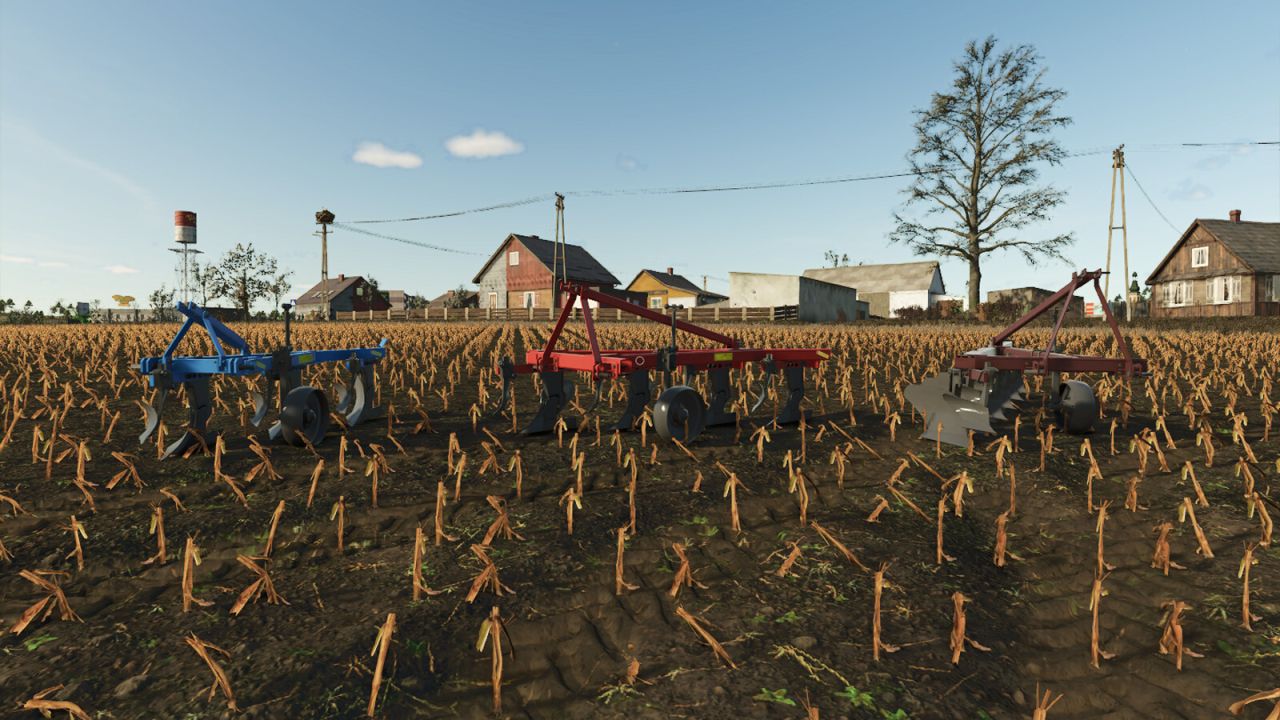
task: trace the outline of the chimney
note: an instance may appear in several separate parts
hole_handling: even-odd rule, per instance
[[[1229,211],[1229,218],[1231,222],[1237,223],[1241,222],[1241,210],[1235,209]]]
[[[673,268],[671,267],[667,267],[666,270],[666,274],[671,275],[673,275]]]
[[[345,274],[341,273],[339,273],[337,277],[338,281],[341,282],[345,281]]]

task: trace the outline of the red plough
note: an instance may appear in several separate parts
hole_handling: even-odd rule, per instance
[[[1099,407],[1091,385],[1076,379],[1060,380],[1060,373],[1103,373],[1130,377],[1146,373],[1148,366],[1145,359],[1135,357],[1123,336],[1098,283],[1102,270],[1074,272],[1069,283],[995,336],[989,346],[956,355],[949,371],[927,378],[907,388],[904,395],[925,417],[925,429],[922,438],[963,446],[967,444],[969,432],[990,434],[1004,431],[1010,415],[1016,413],[1025,400],[1024,375],[1048,375],[1048,404],[1061,428],[1076,435],[1090,432],[1099,415]],[[1075,291],[1091,282],[1096,291],[1121,357],[1082,356],[1056,352],[1059,335]],[[1014,348],[1009,342],[1013,335],[1037,318],[1048,313],[1061,302],[1061,307],[1045,349]]]
[[[610,428],[629,431],[651,401],[650,371],[664,372],[666,388],[653,406],[653,424],[661,438],[690,442],[707,427],[734,424],[738,416],[729,410],[731,390],[729,371],[753,362],[762,364],[767,378],[780,371],[786,383],[786,399],[773,421],[779,424],[799,423],[804,392],[804,368],[815,369],[830,356],[830,349],[806,349],[746,348],[735,338],[627,302],[585,286],[566,282],[559,287],[566,296],[561,314],[543,349],[527,351],[524,363],[517,364],[505,357],[499,367],[504,384],[499,411],[510,406],[511,381],[516,375],[538,373],[542,384],[539,410],[524,432],[530,434],[551,432],[574,390],[564,372],[586,372],[596,383],[595,403],[587,410],[588,414],[599,404],[606,380],[624,378],[629,382],[628,400],[621,419]],[[601,350],[590,306],[591,302],[672,327],[670,346],[645,350]],[[589,350],[556,349],[562,333],[577,301],[581,308]],[[689,385],[671,384],[677,369],[682,369],[687,383],[699,372],[706,372],[710,396],[706,401]],[[676,344],[678,330],[719,344],[713,349],[680,349]],[[750,413],[762,405],[766,394],[764,383]]]

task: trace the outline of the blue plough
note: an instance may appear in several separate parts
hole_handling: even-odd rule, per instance
[[[146,443],[160,426],[164,405],[170,390],[184,387],[189,416],[182,435],[166,447],[163,457],[180,454],[202,441],[213,409],[209,381],[215,374],[242,377],[265,375],[269,386],[267,394],[253,392],[254,414],[250,422],[259,427],[271,408],[270,397],[280,405],[278,420],[268,431],[272,440],[282,437],[291,444],[319,444],[329,427],[329,402],[322,390],[302,383],[301,369],[319,363],[342,362],[350,373],[350,386],[339,384],[336,409],[351,427],[380,413],[374,393],[374,368],[389,352],[385,338],[375,347],[329,350],[293,350],[290,335],[291,305],[285,303],[285,343],[271,353],[252,353],[247,342],[206,310],[193,303],[178,302],[177,309],[186,319],[161,356],[141,358],[138,368],[147,377],[149,386],[157,391],[155,405],[142,401],[147,423],[138,443]],[[198,325],[209,334],[216,356],[174,356],[176,349],[190,329]]]

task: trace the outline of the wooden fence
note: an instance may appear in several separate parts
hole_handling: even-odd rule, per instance
[[[341,321],[375,321],[379,320],[406,321],[554,321],[560,312],[556,308],[421,308],[410,310],[361,311],[335,312],[335,319]],[[682,308],[678,314],[679,319],[698,323],[721,322],[771,322],[798,319],[798,307],[792,305],[771,307],[698,307]],[[616,308],[592,308],[593,319],[600,321],[641,321],[645,319]],[[575,307],[571,318],[580,320],[583,310]]]

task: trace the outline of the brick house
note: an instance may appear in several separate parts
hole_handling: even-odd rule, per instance
[[[553,294],[552,268],[554,263],[555,242],[535,236],[511,234],[499,246],[472,280],[478,285],[479,308],[548,308],[559,305],[558,293]],[[593,288],[611,291],[620,281],[579,245],[565,244],[564,272],[569,281],[582,283]]]
[[[1280,316],[1280,223],[1243,222],[1237,209],[1229,213],[1230,220],[1196,218],[1146,280],[1151,290],[1151,317]]]

